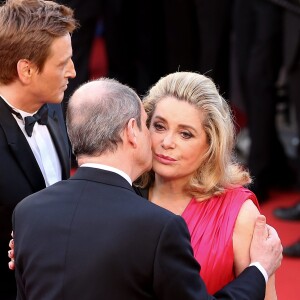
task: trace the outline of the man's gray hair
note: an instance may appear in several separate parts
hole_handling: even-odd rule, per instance
[[[83,155],[100,155],[108,151],[114,152],[118,148],[118,143],[122,143],[121,134],[129,121],[132,117],[137,121],[137,125],[141,130],[141,101],[138,95],[129,87],[120,83],[114,79],[102,78],[84,84],[75,91],[69,102],[67,113],[67,128],[73,152],[76,156]]]

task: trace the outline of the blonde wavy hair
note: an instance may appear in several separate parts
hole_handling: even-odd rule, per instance
[[[192,177],[186,187],[186,191],[199,201],[207,199],[213,196],[223,193],[225,189],[234,187],[240,185],[246,185],[250,183],[251,179],[249,173],[236,160],[234,155],[235,135],[235,129],[232,114],[228,104],[219,93],[213,81],[209,78],[203,75],[192,72],[176,72],[161,78],[148,92],[143,101],[144,106],[148,116],[148,126],[149,126],[157,104],[161,100],[168,96],[174,97],[178,100],[187,102],[204,114],[203,125],[204,130],[207,136],[208,145],[208,149],[204,156],[203,162]],[[138,187],[151,187],[154,182],[154,172],[150,171],[142,176],[137,182]]]

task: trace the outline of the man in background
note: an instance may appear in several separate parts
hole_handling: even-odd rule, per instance
[[[61,107],[61,103],[70,78],[74,78],[76,74],[72,60],[72,51],[70,34],[76,27],[76,22],[73,17],[73,11],[66,7],[50,1],[32,0],[8,0],[0,6],[0,122],[0,265],[0,298],[4,300],[16,299],[16,286],[14,273],[8,270],[7,247],[12,229],[11,218],[14,207],[25,197],[69,176],[70,172],[70,149]]]

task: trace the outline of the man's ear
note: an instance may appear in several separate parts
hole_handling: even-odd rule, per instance
[[[127,137],[130,144],[135,148],[137,147],[137,131],[138,129],[136,121],[134,118],[131,118],[127,124]]]
[[[27,84],[29,83],[32,77],[33,73],[36,69],[30,61],[26,59],[20,59],[17,64],[17,70],[19,78],[22,83]]]

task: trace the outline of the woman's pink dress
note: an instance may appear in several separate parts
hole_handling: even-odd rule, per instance
[[[216,196],[206,201],[198,202],[194,199],[191,200],[182,215],[186,222],[191,235],[191,242],[194,252],[195,257],[201,266],[200,274],[206,284],[209,293],[213,294],[229,282],[234,279],[233,256],[233,231],[238,214],[242,205],[247,199],[251,199],[258,208],[259,206],[256,196],[249,190],[243,187],[239,187],[230,189],[220,196]]]

